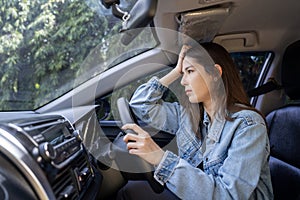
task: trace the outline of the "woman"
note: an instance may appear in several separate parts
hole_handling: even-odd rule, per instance
[[[269,145],[266,126],[264,119],[258,111],[251,107],[233,62],[227,51],[219,45],[212,43],[206,43],[201,46],[183,46],[176,67],[166,75],[160,79],[154,77],[147,83],[139,87],[131,99],[130,105],[137,116],[159,129],[176,134],[178,149],[178,155],[170,151],[161,149],[151,138],[148,133],[135,124],[125,124],[122,129],[133,129],[137,134],[127,134],[124,138],[130,154],[135,154],[155,166],[154,176],[156,180],[167,188],[160,199],[170,199],[171,197],[183,199],[273,199],[270,173],[268,164],[269,152]],[[196,115],[194,107],[183,106],[176,103],[168,103],[161,100],[163,93],[167,90],[168,86],[181,76],[181,84],[184,88],[189,101],[193,106],[197,105],[198,109]],[[138,191],[138,184],[132,183],[121,190],[119,195],[124,197],[135,191],[139,198],[143,198]],[[160,198],[160,194],[152,196],[148,191],[144,199]]]

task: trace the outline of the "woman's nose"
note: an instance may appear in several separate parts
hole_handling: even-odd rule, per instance
[[[183,74],[181,81],[180,80],[181,85],[185,86],[187,83],[185,75]]]

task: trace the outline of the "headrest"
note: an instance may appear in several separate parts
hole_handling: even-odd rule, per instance
[[[300,98],[300,40],[293,43],[286,48],[283,58],[282,63],[282,85],[284,89],[286,94],[288,95],[291,100],[299,100]]]

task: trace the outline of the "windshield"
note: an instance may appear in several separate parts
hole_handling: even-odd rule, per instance
[[[59,97],[85,81],[127,59],[153,47],[157,44],[151,32],[152,31],[141,31],[140,35],[132,42],[128,45],[124,45],[120,42],[121,36],[122,20],[111,15],[111,9],[107,9],[102,5],[100,0],[29,0],[25,1],[11,0],[2,0],[0,3],[1,13],[0,23],[1,27],[0,42],[0,85],[0,111],[34,110]],[[136,0],[121,0],[120,8],[129,12]],[[141,37],[148,39],[142,41]]]

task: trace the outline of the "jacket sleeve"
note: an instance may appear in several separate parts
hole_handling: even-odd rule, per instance
[[[180,106],[177,102],[171,103],[162,101],[162,97],[164,93],[168,89],[159,82],[157,77],[154,77],[146,83],[138,87],[130,101],[130,106],[136,116],[146,123],[155,128],[174,134],[176,133],[179,127]]]

